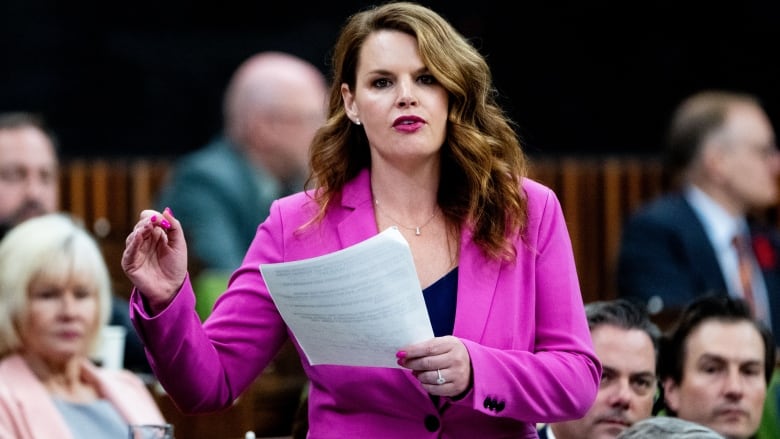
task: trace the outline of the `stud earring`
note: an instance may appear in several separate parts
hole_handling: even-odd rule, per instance
[[[355,124],[359,126],[360,124],[361,126],[361,123],[359,119],[360,118],[356,118],[355,120]]]

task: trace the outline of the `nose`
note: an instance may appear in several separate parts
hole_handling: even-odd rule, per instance
[[[67,317],[73,316],[76,312],[77,306],[77,298],[72,294],[65,293],[60,296],[60,315]]]
[[[27,176],[25,187],[25,191],[29,199],[41,200],[50,190],[51,183],[44,177],[33,173]]]
[[[633,393],[628,379],[621,379],[615,381],[610,391],[611,392],[609,397],[608,402],[611,407],[617,407],[625,409],[629,407]]]
[[[743,392],[743,382],[741,374],[738,370],[730,370],[727,375],[724,385],[724,392],[727,397],[734,399],[739,399]]]
[[[404,79],[399,81],[398,92],[397,105],[402,108],[409,106],[416,106],[418,102],[415,96],[414,89],[414,80],[410,78],[408,79]]]

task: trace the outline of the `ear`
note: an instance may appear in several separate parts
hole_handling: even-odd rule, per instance
[[[679,391],[679,385],[671,378],[666,378],[663,382],[664,393],[663,391],[665,405],[675,413],[679,411],[680,402]]]
[[[359,119],[359,113],[356,106],[354,96],[349,87],[347,83],[341,83],[341,91],[342,99],[346,113],[349,118],[354,121]]]
[[[716,138],[709,139],[702,147],[701,165],[706,169],[707,174],[714,176],[721,176],[731,167],[731,163],[729,159],[731,155],[727,145],[723,143],[722,139]]]

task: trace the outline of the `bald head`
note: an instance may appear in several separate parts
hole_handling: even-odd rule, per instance
[[[236,70],[228,86],[224,101],[225,130],[228,137],[246,152],[251,161],[283,180],[295,178],[305,171],[308,163],[308,149],[315,132],[325,121],[327,82],[321,71],[309,62],[289,54],[278,52],[263,52],[248,59]]]

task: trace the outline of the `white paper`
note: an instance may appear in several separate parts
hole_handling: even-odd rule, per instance
[[[320,364],[389,367],[398,367],[395,354],[403,346],[433,338],[432,328],[408,243],[396,228],[390,228],[367,240],[337,252],[301,261],[260,265],[260,271],[272,297],[284,320],[294,334],[312,365]]]

